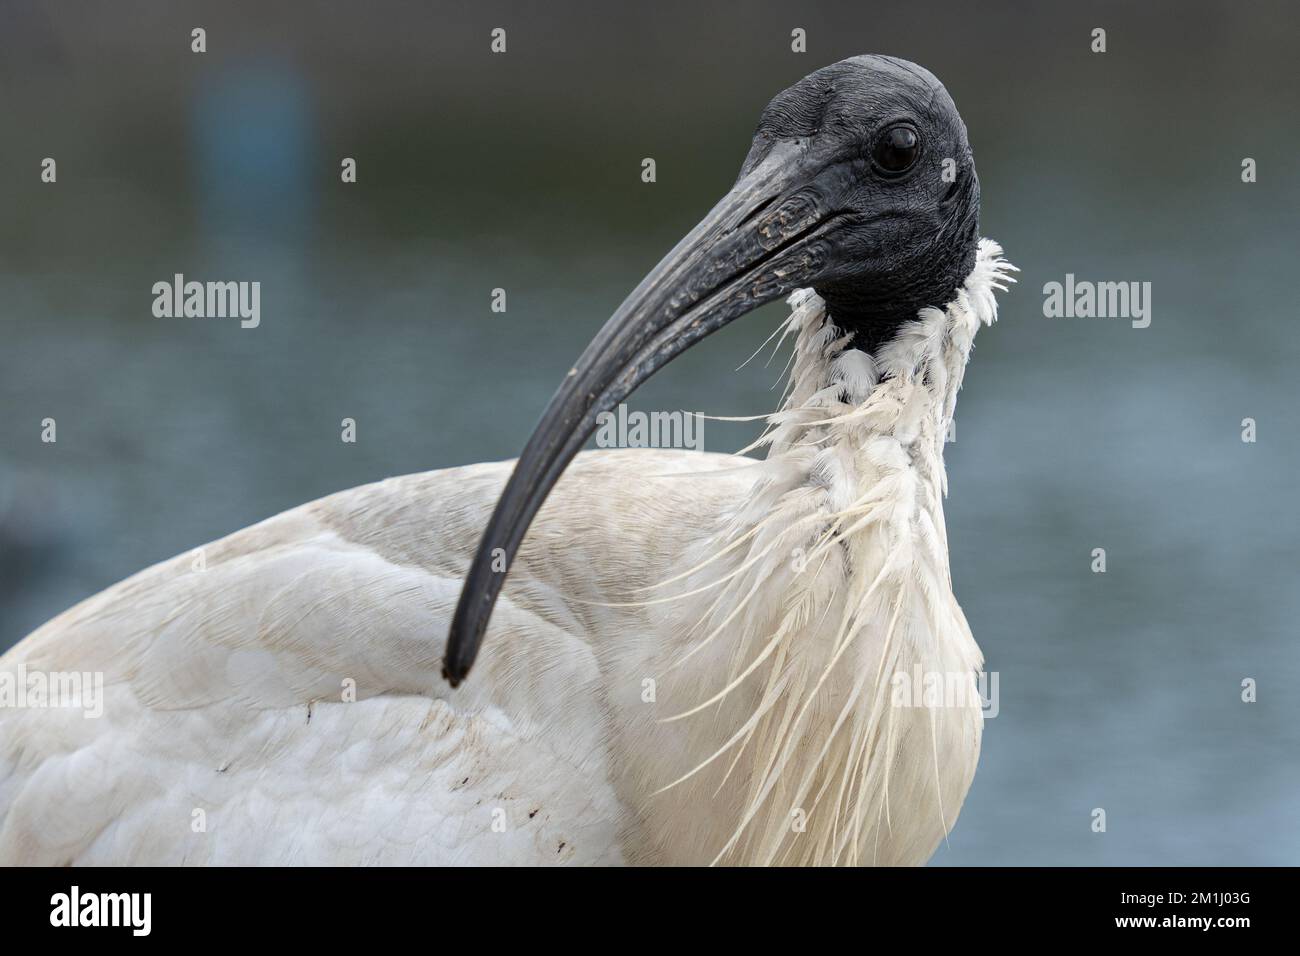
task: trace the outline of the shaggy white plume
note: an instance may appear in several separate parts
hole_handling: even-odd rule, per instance
[[[780,331],[796,338],[787,396],[754,446],[770,449],[752,494],[736,504],[723,533],[703,547],[693,570],[675,578],[683,601],[678,623],[685,653],[699,673],[730,675],[717,687],[703,687],[699,704],[670,719],[698,721],[700,734],[717,737],[711,756],[664,789],[663,798],[681,800],[684,814],[699,800],[724,799],[739,809],[731,839],[715,849],[717,862],[752,864],[906,864],[926,861],[955,819],[976,767],[982,719],[974,682],[983,660],[951,590],[942,502],[946,489],[943,448],[975,332],[996,319],[995,292],[1012,279],[997,243],[981,240],[975,268],[946,309],[925,309],[873,357],[850,347],[812,289],[790,296],[793,311]],[[895,683],[917,670],[963,684],[960,702],[932,706],[903,706],[891,698]],[[891,804],[909,811],[891,816]]]

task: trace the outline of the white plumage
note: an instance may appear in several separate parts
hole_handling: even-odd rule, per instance
[[[944,438],[976,328],[996,318],[994,294],[1009,269],[995,243],[983,239],[974,271],[947,310],[926,309],[873,358],[844,347],[815,293],[796,292],[786,331],[796,339],[789,395],[765,432],[766,461],[682,451],[587,451],[569,468],[533,525],[514,564],[473,678],[454,692],[439,679],[441,649],[428,635],[444,632],[475,544],[512,466],[504,462],[389,479],[307,504],[206,546],[201,572],[188,554],[145,570],[55,618],[0,658],[0,670],[103,671],[106,697],[100,720],[61,709],[0,709],[0,862],[33,864],[242,863],[924,863],[954,822],[976,767],[982,721],[978,706],[893,707],[889,676],[913,671],[974,674],[982,660],[951,590],[942,506]]]

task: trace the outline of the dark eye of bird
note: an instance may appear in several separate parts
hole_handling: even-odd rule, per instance
[[[920,150],[920,139],[915,129],[906,125],[897,125],[885,131],[878,141],[874,153],[874,161],[885,172],[895,174],[902,173],[911,167],[918,157]]]

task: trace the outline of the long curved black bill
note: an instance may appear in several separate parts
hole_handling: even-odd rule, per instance
[[[803,150],[796,142],[779,142],[741,178],[722,200],[638,285],[593,339],[552,398],[525,447],[498,502],[470,566],[451,625],[444,660],[444,677],[456,687],[472,667],[505,577],[529,525],[564,470],[595,429],[600,413],[612,410],[645,380],[683,351],[736,318],[811,281],[824,258],[826,234],[834,218],[806,174]]]

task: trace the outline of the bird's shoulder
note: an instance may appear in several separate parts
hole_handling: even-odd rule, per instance
[[[305,633],[311,632],[314,671],[340,659],[418,678],[437,672],[437,656],[429,646],[427,621],[453,604],[467,563],[514,462],[500,461],[405,475],[351,488],[299,506],[144,569],[56,616],[0,658],[1,667],[20,657],[34,667],[95,669],[130,679],[145,699],[201,704],[205,689],[228,683],[202,673],[212,667],[259,670],[259,656],[302,652]],[[750,479],[743,474],[753,461],[732,456],[668,450],[608,450],[582,453],[537,521],[539,535],[572,524],[572,535],[606,536],[613,547],[671,507],[687,513],[731,496]],[[310,691],[304,675],[285,676],[297,700]],[[697,474],[713,475],[708,482],[681,481]]]
[[[497,624],[511,639],[491,641],[475,679],[453,695],[439,676],[442,642],[466,564],[513,463],[491,463],[392,478],[313,501],[146,569],[50,620],[0,659],[0,672],[81,673],[102,680],[102,715],[13,707],[0,713],[0,860],[188,862],[250,859],[313,862],[595,861],[616,859],[620,811],[605,764],[599,671],[591,647],[592,616],[567,604],[571,582],[607,576],[623,584],[629,562],[654,562],[641,539],[672,537],[647,525],[700,496],[697,483],[672,478],[745,465],[725,456],[672,452],[599,451],[582,455],[539,520],[536,540],[498,612]],[[222,823],[225,843],[203,839],[195,811]],[[585,536],[605,542],[596,564],[571,542]],[[733,495],[732,477],[720,477],[711,494]],[[279,818],[290,811],[302,818],[292,827]]]

